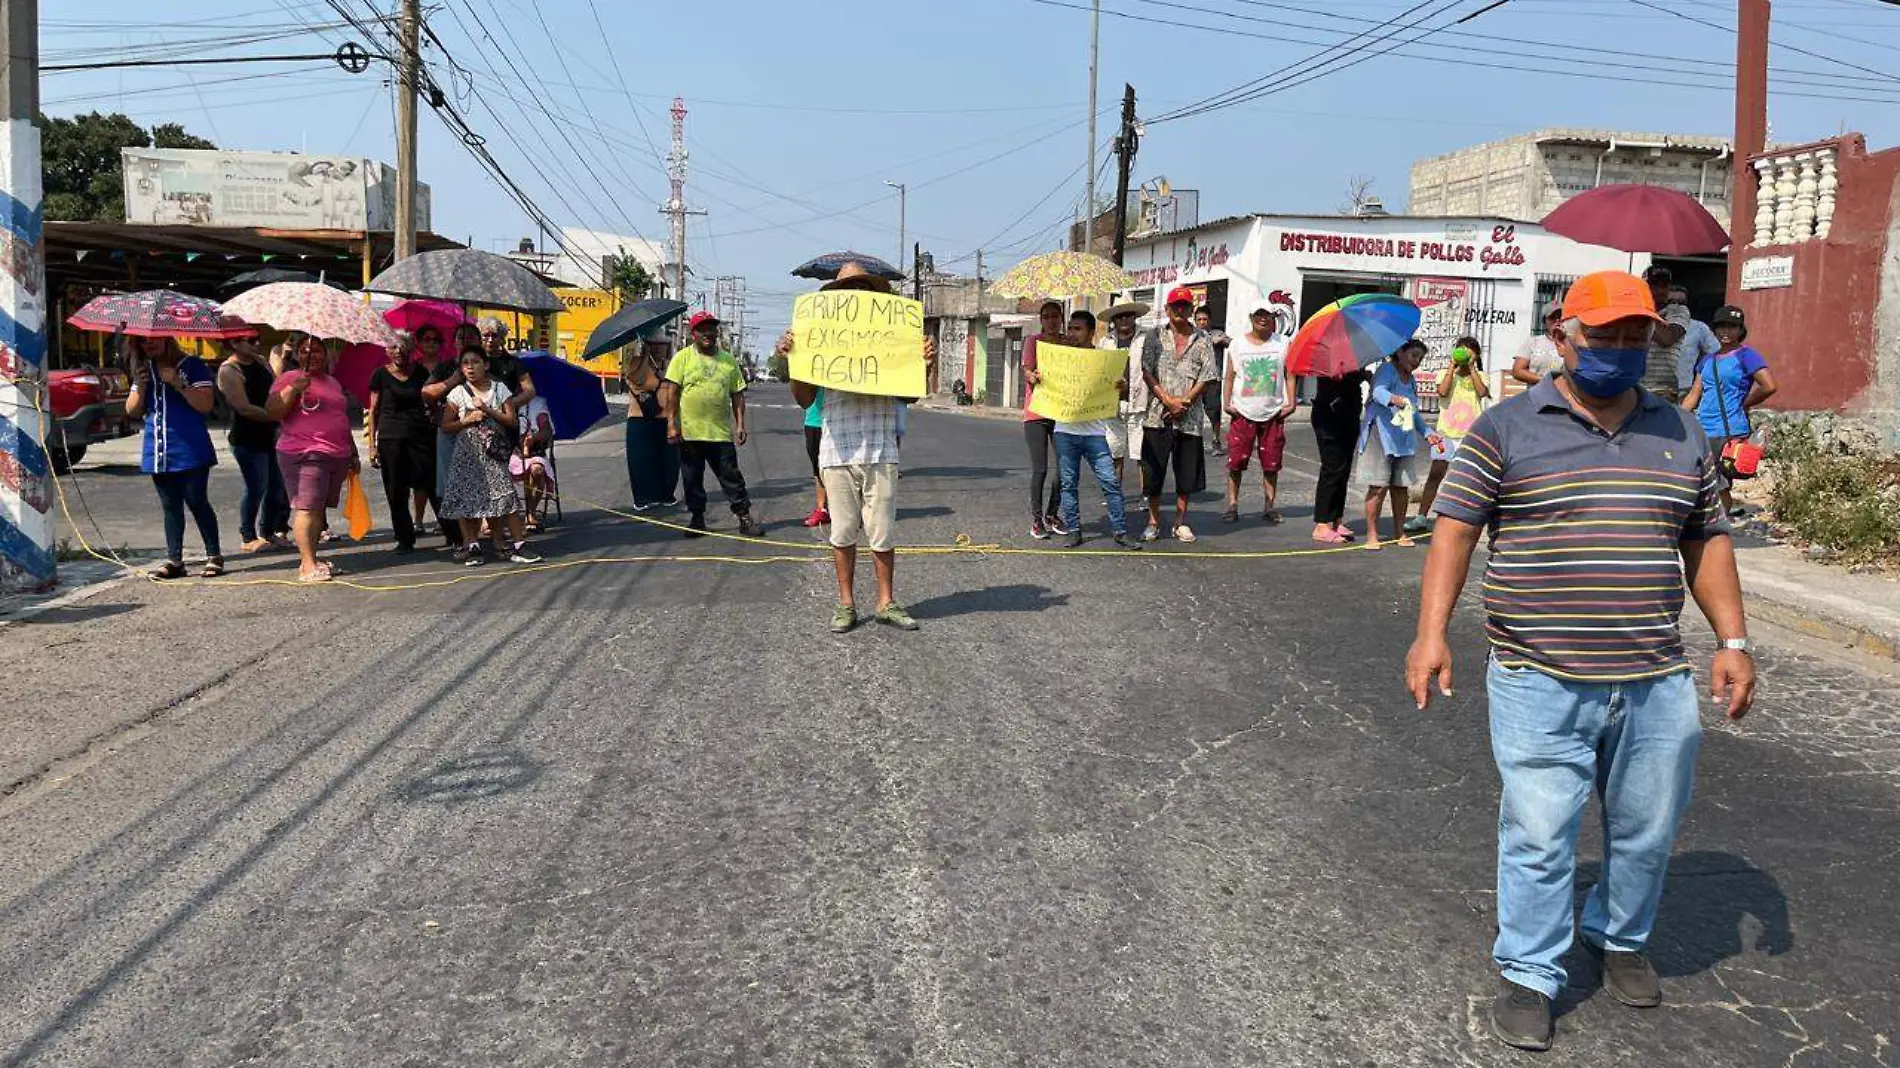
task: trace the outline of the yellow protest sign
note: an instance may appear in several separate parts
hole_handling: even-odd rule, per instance
[[[1112,418],[1118,414],[1119,393],[1117,384],[1127,372],[1130,351],[1075,348],[1038,342],[1036,349],[1036,369],[1042,380],[1034,389],[1030,409],[1036,415],[1066,423]]]
[[[793,347],[788,360],[792,379],[846,392],[910,398],[921,397],[928,390],[923,351],[923,308],[921,302],[900,296],[863,290],[834,290],[807,294],[796,299],[792,319]]]

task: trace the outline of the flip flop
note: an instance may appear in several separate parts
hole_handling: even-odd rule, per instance
[[[213,558],[208,560],[200,572],[200,577],[207,578],[214,578],[223,576],[226,572],[226,567],[221,558]]]
[[[306,584],[313,584],[324,583],[332,581],[332,574],[321,566],[309,572],[299,571],[298,582]]]
[[[156,581],[166,581],[180,579],[187,576],[187,572],[181,563],[169,561],[148,573],[149,577]]]

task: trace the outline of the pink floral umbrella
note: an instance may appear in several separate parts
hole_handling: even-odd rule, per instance
[[[394,332],[360,297],[317,283],[280,282],[264,285],[237,295],[223,306],[224,312],[251,324],[268,326],[277,330],[300,332],[324,339],[388,347],[396,343]]]

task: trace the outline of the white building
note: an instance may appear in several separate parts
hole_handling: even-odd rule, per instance
[[[1726,226],[1728,221],[1733,149],[1726,138],[1651,132],[1628,132],[1553,127],[1416,161],[1411,167],[1408,212],[1423,215],[1497,215],[1521,221],[1540,221],[1569,197],[1605,184],[1646,184],[1672,189],[1694,197]]]
[[[656,283],[660,280],[664,261],[663,246],[644,238],[574,227],[562,227],[562,243],[565,250],[555,261],[553,268],[554,275],[579,287],[598,288],[603,286],[604,260],[632,255],[637,259]]]
[[[1454,339],[1469,334],[1482,343],[1484,366],[1502,392],[1501,373],[1539,325],[1544,308],[1560,301],[1571,280],[1602,269],[1643,269],[1650,258],[1572,241],[1531,224],[1499,217],[1351,216],[1303,216],[1256,214],[1215,220],[1193,228],[1128,242],[1123,264],[1137,279],[1137,288],[1124,295],[1151,305],[1150,321],[1159,321],[1167,290],[1186,285],[1230,335],[1247,331],[1251,310],[1264,305],[1275,309],[1287,334],[1328,303],[1360,292],[1389,292],[1416,300],[1425,312],[1419,336],[1431,350],[1420,385],[1442,367]]]

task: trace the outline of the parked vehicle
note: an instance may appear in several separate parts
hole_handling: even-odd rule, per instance
[[[126,416],[125,406],[130,387],[129,377],[122,370],[91,367],[48,371],[48,403],[51,422],[47,434],[46,449],[54,471],[63,474],[82,459],[91,444],[139,433],[140,424]]]

